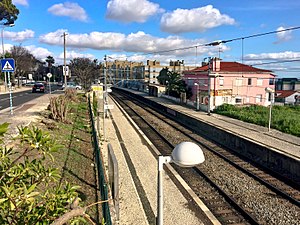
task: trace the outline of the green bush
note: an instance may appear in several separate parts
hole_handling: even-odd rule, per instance
[[[59,171],[55,168],[45,166],[45,161],[49,156],[53,161],[52,153],[57,151],[61,146],[56,143],[48,134],[35,127],[30,128],[22,126],[19,130],[19,135],[17,139],[19,144],[16,149],[0,145],[0,224],[17,224],[21,225],[34,224],[49,224],[69,210],[67,206],[71,204],[78,196],[77,192],[78,186],[71,186],[68,182],[63,185],[59,185]],[[3,137],[8,128],[8,123],[0,124],[0,138]]]

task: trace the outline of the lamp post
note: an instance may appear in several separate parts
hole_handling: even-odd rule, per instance
[[[167,89],[167,94],[169,97],[169,81],[166,81]]]
[[[207,57],[209,58],[204,58],[204,60],[208,59],[208,65],[207,63],[208,67],[207,73],[208,81],[208,95],[207,110],[207,114],[210,115],[210,111],[211,105],[210,101],[211,99],[211,80],[210,76],[211,70],[210,72],[211,68],[210,69],[211,65],[211,57]],[[214,46],[218,44],[213,43],[209,44],[213,46]]]
[[[4,43],[4,28],[7,27],[13,27],[14,25],[14,23],[5,23],[1,24],[2,26],[1,34],[2,44],[2,57],[4,60],[5,56]],[[4,72],[5,91],[6,93],[7,87],[7,81],[6,72]]]
[[[167,164],[173,162],[178,165],[182,167],[192,167],[204,162],[205,158],[201,149],[197,144],[190,142],[183,142],[179,144],[172,150],[171,156],[159,156],[158,161],[158,182],[157,205],[157,225],[163,225],[163,170],[163,164]]]
[[[275,90],[271,88],[267,87],[265,88],[266,94],[267,92],[270,96],[270,102],[271,100],[269,108],[269,113],[268,128],[268,132],[270,132],[271,126],[272,109],[272,105],[274,100],[274,96]]]
[[[199,111],[199,99],[200,101],[199,96],[199,84],[198,83],[194,83],[195,86],[197,86],[196,95],[196,110]]]

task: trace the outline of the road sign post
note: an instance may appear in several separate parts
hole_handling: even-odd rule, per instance
[[[9,88],[10,104],[10,114],[13,115],[13,111],[12,98],[12,84],[10,78],[10,73],[15,71],[15,63],[14,59],[10,58],[5,58],[7,59],[1,59],[1,69],[5,76],[6,76],[6,72],[8,72],[8,84]]]
[[[51,86],[50,79],[52,76],[52,74],[50,73],[48,73],[47,76],[49,79],[49,92],[51,95]]]

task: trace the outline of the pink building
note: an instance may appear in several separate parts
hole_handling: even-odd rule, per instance
[[[205,64],[201,67],[198,67],[192,70],[183,72],[183,78],[187,84],[192,89],[193,95],[191,100],[199,103],[201,109],[204,109],[208,107],[212,110],[216,107],[225,103],[229,104],[244,105],[255,104],[267,106],[271,104],[272,93],[267,92],[266,88],[273,90],[275,89],[275,76],[271,71],[257,68],[236,62],[223,62],[217,58],[212,58],[209,63]]]

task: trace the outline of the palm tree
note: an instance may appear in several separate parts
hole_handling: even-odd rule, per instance
[[[51,73],[52,71],[52,66],[55,62],[54,58],[53,57],[49,55],[49,57],[48,55],[45,61],[47,62],[48,66],[48,72]],[[53,78],[55,81],[54,75]]]

